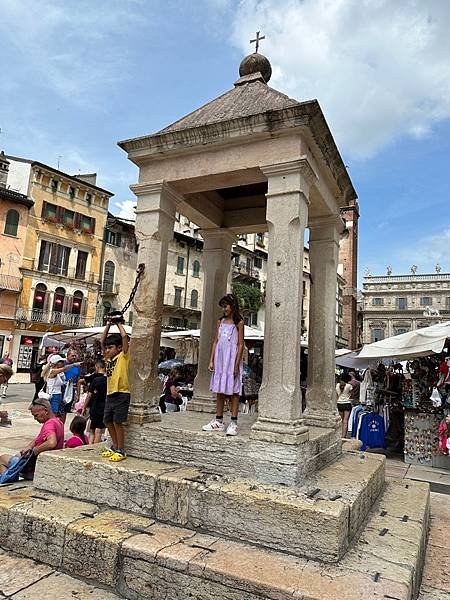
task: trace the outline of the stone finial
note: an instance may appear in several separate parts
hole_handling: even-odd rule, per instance
[[[442,269],[441,265],[438,262],[435,267],[435,269],[436,273],[440,273]]]
[[[242,61],[240,65],[239,70],[240,77],[242,77],[256,73],[260,72],[263,78],[266,83],[269,81],[272,74],[272,70],[271,65],[269,61],[266,57],[261,54],[255,52],[245,57]]]
[[[367,266],[364,271],[364,276],[367,277],[371,277],[372,275],[370,270]]]
[[[411,269],[410,270],[413,275],[415,275],[417,271],[417,267],[418,268],[416,265],[412,265]]]
[[[392,267],[393,266],[389,265],[387,267],[387,275],[390,276],[392,275],[393,271]]]

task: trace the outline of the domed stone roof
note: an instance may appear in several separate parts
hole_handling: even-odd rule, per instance
[[[242,61],[239,68],[239,73],[241,77],[260,72],[266,83],[269,81],[272,74],[272,70],[271,65],[268,59],[263,55],[259,53],[255,52],[245,57]]]

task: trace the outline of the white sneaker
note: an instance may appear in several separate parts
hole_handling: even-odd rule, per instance
[[[227,436],[236,436],[238,433],[238,427],[236,422],[232,421],[231,421],[227,428],[226,433]]]
[[[223,421],[220,421],[215,418],[214,419],[204,426],[202,428],[203,431],[212,432],[220,432],[225,430],[225,427]]]

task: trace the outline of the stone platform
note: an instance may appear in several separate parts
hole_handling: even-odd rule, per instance
[[[317,559],[327,562],[335,562],[343,556],[384,486],[384,457],[352,453],[347,453],[295,487],[264,483],[214,473],[203,472],[197,468],[131,458],[117,465],[99,457],[99,446],[90,446],[79,449],[44,453],[39,460],[34,483],[36,488],[52,493],[144,515],[162,521],[215,535],[262,546],[294,555]]]
[[[62,497],[22,483],[0,488],[0,546],[27,557],[38,560],[75,576],[82,576],[131,600],[176,598],[180,600],[254,600],[265,598],[276,600],[355,600],[359,598],[409,600],[416,597],[423,564],[429,517],[429,493],[427,484],[389,481],[339,564],[329,564],[288,554],[248,543],[156,521],[150,517],[93,503]],[[292,537],[301,537],[301,529],[291,532]],[[93,480],[92,485],[101,488],[102,482]]]
[[[210,433],[202,431],[202,425],[207,423],[211,415],[189,411],[180,413],[170,413],[163,415],[161,422],[142,424],[131,423],[127,429],[127,447],[129,455],[140,458],[159,461],[171,461],[181,465],[197,467],[209,472],[242,477],[268,483],[295,485],[301,482],[305,477],[318,470],[338,457],[341,451],[340,430],[314,427],[309,427],[309,440],[300,444],[270,443],[250,438],[251,427],[256,419],[256,415],[244,415],[239,418],[239,435],[235,437],[228,437],[223,433]]]

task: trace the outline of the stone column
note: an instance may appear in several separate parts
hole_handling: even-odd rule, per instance
[[[199,343],[199,353],[198,372],[194,382],[194,397],[188,405],[189,410],[200,412],[214,413],[216,405],[215,394],[210,393],[210,383],[211,375],[208,369],[209,361],[217,320],[221,313],[218,302],[228,291],[232,244],[236,241],[236,237],[227,229],[200,230],[204,241],[203,258],[203,270],[204,274],[201,325],[201,333]]]
[[[306,398],[306,409],[304,415],[305,421],[308,425],[335,428],[339,421],[336,403],[335,380],[336,303],[337,277],[337,266],[339,247],[339,238],[343,228],[343,224],[339,215],[332,215],[328,217],[312,219],[309,223],[310,234],[309,247],[311,281],[309,334],[308,351],[308,386]]]
[[[136,214],[136,236],[139,247],[138,252],[138,263],[145,263],[145,270],[133,302],[134,317],[130,351],[130,360],[129,375],[131,398],[128,422],[141,424],[147,422],[157,421],[161,419],[158,407],[161,388],[157,367],[159,358],[164,292],[167,262],[168,246],[173,234],[176,206],[181,199],[166,182],[158,182],[149,184],[138,184],[130,187],[138,198]]]
[[[297,444],[309,440],[308,428],[303,424],[302,415],[300,380],[300,351],[303,284],[304,234],[308,219],[309,191],[310,184],[315,176],[306,160],[300,160],[261,168],[268,178],[267,219],[269,240],[268,269],[266,291],[264,357],[263,380],[259,395],[259,413],[257,422],[253,425],[251,437],[259,440],[291,444]]]

